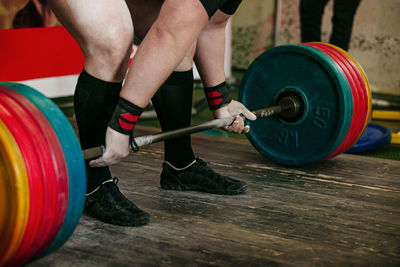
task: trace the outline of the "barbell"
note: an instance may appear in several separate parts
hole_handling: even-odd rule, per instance
[[[216,119],[203,123],[194,126],[190,126],[174,130],[147,135],[134,138],[131,143],[131,150],[138,151],[140,147],[167,140],[215,128],[219,128],[231,125],[235,119],[235,117],[224,118]],[[276,106],[266,108],[252,111],[258,119],[280,114],[288,118],[294,118],[298,116],[301,116],[303,104],[300,98],[295,94],[290,94],[280,99]],[[104,145],[83,150],[83,154],[86,161],[92,159],[99,157],[103,154],[105,148]]]
[[[55,104],[39,92],[25,85],[14,83],[0,83],[0,169],[2,177],[0,184],[0,265],[20,265],[53,252],[64,244],[72,234],[78,223],[82,213],[85,199],[86,183],[86,174],[84,160],[102,155],[103,148],[99,147],[81,151],[77,137],[67,119]],[[366,76],[360,66],[349,54],[337,47],[321,43],[308,43],[297,45],[285,45],[268,50],[255,59],[244,76],[240,86],[239,100],[249,109],[254,111],[257,117],[256,121],[245,121],[251,127],[247,136],[252,145],[263,155],[274,162],[290,166],[301,166],[333,157],[350,148],[361,136],[368,122],[371,109],[371,94]],[[214,120],[198,125],[163,133],[135,138],[135,149],[141,146],[213,128],[226,126],[232,124],[233,118]]]

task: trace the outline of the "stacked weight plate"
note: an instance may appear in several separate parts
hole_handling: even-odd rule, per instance
[[[340,48],[331,44],[317,43],[310,43],[305,45],[314,47],[322,51],[331,57],[338,64],[345,74],[351,88],[353,100],[353,107],[352,122],[345,139],[335,152],[331,154],[328,158],[335,156],[351,148],[360,138],[368,123],[371,112],[371,94],[366,76],[358,63],[346,52]]]
[[[70,236],[77,225],[82,212],[85,198],[86,182],[84,162],[78,141],[71,126],[66,118],[53,102],[30,87],[14,83],[0,83],[0,114],[1,144],[8,144],[0,147],[0,152],[2,156],[2,182],[10,188],[0,199],[0,206],[12,210],[19,215],[7,216],[2,216],[3,221],[0,225],[0,233],[9,233],[9,238],[12,242],[1,242],[0,251],[0,265],[21,265],[36,257],[50,253],[60,247]],[[20,216],[17,227],[11,226],[15,220],[15,216]]]
[[[371,95],[366,77],[359,64],[344,51],[331,45],[320,43],[309,43],[298,45],[288,45],[276,47],[267,51],[261,55],[251,64],[242,81],[239,96],[240,101],[250,110],[276,105],[281,96],[290,94],[300,99],[303,104],[303,111],[300,117],[295,120],[286,120],[282,115],[248,122],[251,127],[248,137],[253,146],[264,156],[278,163],[291,166],[301,166],[333,157],[349,149],[361,136],[368,122],[371,109]]]

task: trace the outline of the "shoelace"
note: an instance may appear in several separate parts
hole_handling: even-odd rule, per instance
[[[87,197],[93,194],[99,190],[101,186],[107,183],[112,182],[116,185],[118,184],[119,180],[117,177],[114,177],[114,178],[107,180],[103,182],[102,183],[100,186],[98,186],[92,191],[91,192],[86,194],[86,198]]]

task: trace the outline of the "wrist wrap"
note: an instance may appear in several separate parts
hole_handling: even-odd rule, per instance
[[[120,133],[131,136],[136,123],[138,120],[143,110],[143,109],[128,101],[120,97],[109,123],[109,127]]]
[[[228,90],[227,86],[225,82],[213,87],[204,87],[205,94],[207,99],[210,110],[213,111],[222,107],[230,103],[231,102],[231,98],[229,97]]]

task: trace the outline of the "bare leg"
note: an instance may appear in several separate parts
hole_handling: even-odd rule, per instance
[[[177,67],[184,57],[187,51],[196,39],[198,34],[208,21],[208,16],[200,1],[196,0],[181,1],[179,0],[166,0],[161,8],[159,16],[150,29],[143,41],[133,61],[137,68],[131,69],[128,74],[125,84],[121,92],[121,96],[140,107],[145,107],[151,98],[173,70]]]
[[[78,43],[85,57],[85,70],[89,73],[98,78],[106,81],[117,82],[122,81],[125,76],[133,39],[133,27],[130,14],[124,0],[116,0],[111,4],[106,0],[88,0],[84,1],[78,0],[50,0],[49,4],[61,23],[63,24]]]
[[[198,38],[195,59],[196,64],[203,83],[205,87],[224,86],[222,84],[225,80],[224,67],[225,45],[225,30],[227,22],[230,16],[220,11],[217,11],[206,26],[201,32]],[[249,119],[255,119],[255,115],[250,112],[239,102],[232,100],[229,104],[212,112],[215,118],[229,117],[241,114],[245,115]],[[237,116],[235,121],[231,126],[225,127],[225,130],[237,133],[244,133],[249,131],[249,127],[244,125],[243,119],[239,116]]]
[[[196,67],[197,67],[203,83],[207,87],[211,87],[219,84],[225,80],[224,66],[225,44],[225,30],[227,22],[230,16],[218,10],[215,15],[211,19],[207,25],[200,34],[197,41],[197,49],[195,57]]]

